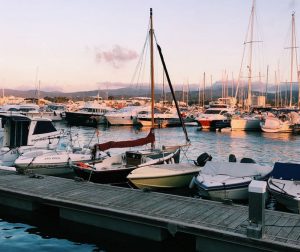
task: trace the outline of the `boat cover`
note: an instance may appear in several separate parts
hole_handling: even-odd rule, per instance
[[[121,148],[132,147],[141,146],[150,143],[154,143],[155,141],[154,129],[151,129],[147,137],[133,140],[119,141],[110,141],[105,143],[99,144],[95,144],[94,146],[94,150],[100,149],[98,150],[103,151],[110,149],[111,148]]]
[[[226,175],[234,177],[250,177],[260,175],[260,176],[264,176],[268,174],[272,171],[272,167],[259,165],[260,164],[248,163],[244,163],[224,162],[208,161],[202,169],[200,173],[206,174],[209,175]]]
[[[274,166],[273,170],[270,175],[272,177],[276,179],[291,180],[300,180],[300,164],[290,163],[286,163],[276,162]]]

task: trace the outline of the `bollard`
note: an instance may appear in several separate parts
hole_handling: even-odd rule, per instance
[[[251,238],[254,238],[259,239],[263,237],[265,225],[265,208],[266,192],[266,188],[267,184],[265,181],[261,181],[253,180],[250,184],[248,189],[249,193],[249,223],[247,227],[247,236]]]

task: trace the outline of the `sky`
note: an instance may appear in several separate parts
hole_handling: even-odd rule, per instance
[[[176,86],[186,83],[203,85],[203,75],[205,71],[209,83],[211,75],[213,81],[222,80],[228,75],[228,79],[237,78],[243,56],[243,49],[253,0],[153,0],[0,0],[0,88],[34,89],[39,82],[41,90],[55,90],[67,92],[120,87],[119,83],[149,82],[148,57],[142,57],[142,51],[146,38],[149,21],[149,8],[153,7],[153,19],[155,34],[162,49],[172,82]],[[300,19],[300,0],[256,0],[256,16],[254,26],[254,40],[261,41],[253,44],[253,66],[259,73],[263,82],[266,78],[266,69],[269,64],[269,81],[274,81],[275,71],[277,71],[277,78],[283,81],[290,79],[290,49],[283,49],[290,46],[291,14],[295,11],[296,25],[296,35],[299,41]],[[162,82],[162,72],[156,53],[155,60],[156,72],[155,76],[156,82]],[[134,73],[141,58],[145,66],[139,73],[139,79]],[[243,72],[243,79],[248,73]]]

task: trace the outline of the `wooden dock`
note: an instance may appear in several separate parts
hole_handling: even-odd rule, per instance
[[[248,214],[248,207],[239,205],[227,205],[223,203],[173,195],[138,190],[86,182],[80,182],[69,179],[47,176],[37,177],[25,175],[19,175],[13,172],[5,171],[0,171],[0,205],[28,211],[38,211],[43,208],[57,209],[58,217],[63,219],[81,224],[93,226],[153,240],[160,241],[180,233],[192,236],[197,251],[230,251],[234,250],[239,251],[300,251],[300,215],[268,210],[265,214],[265,232],[262,239],[255,239],[247,237]]]

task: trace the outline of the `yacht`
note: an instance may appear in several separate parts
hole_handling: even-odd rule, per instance
[[[203,113],[196,117],[196,120],[203,130],[204,129],[213,129],[215,128],[217,123],[225,122],[229,125],[230,124],[229,117],[234,111],[234,109],[230,108],[219,108],[213,107],[215,108],[209,108]]]
[[[127,106],[129,107],[125,107],[119,110],[109,112],[105,114],[105,116],[107,120],[110,125],[131,125],[138,124],[137,117],[138,112],[143,110],[147,109],[147,107],[141,106]]]
[[[86,126],[92,126],[96,127],[98,124],[102,124],[106,123],[105,114],[110,111],[113,111],[114,109],[105,105],[101,104],[96,101],[92,102],[87,102],[82,108],[77,111],[71,112],[66,112],[66,116],[65,118],[67,122],[71,125]]]
[[[23,115],[14,115],[0,114],[2,131],[3,131],[2,143],[2,147],[0,151],[1,164],[5,166],[12,166],[17,157],[24,153],[24,152],[39,148],[54,148],[58,143],[60,138],[63,134],[63,132],[56,129],[51,120],[43,118],[35,118],[31,119]]]

